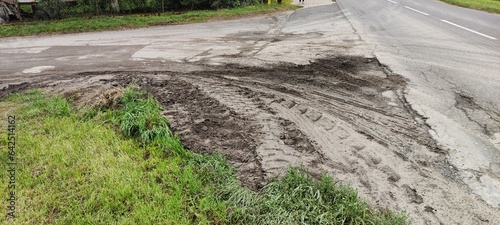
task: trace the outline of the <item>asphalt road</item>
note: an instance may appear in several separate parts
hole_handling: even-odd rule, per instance
[[[410,1],[406,0],[337,0],[338,4],[361,38],[373,47],[373,51],[382,63],[387,65],[396,73],[402,75],[411,81],[405,97],[413,109],[429,119],[425,120],[432,129],[431,133],[439,143],[450,150],[449,159],[460,171],[463,179],[475,193],[480,195],[491,205],[500,207],[500,97],[500,15],[462,8],[431,0]]]
[[[499,47],[500,42],[496,41],[500,39],[500,17],[497,15],[476,10],[453,6],[439,1],[430,0],[416,1],[411,1],[407,0],[397,1],[392,0],[390,3],[394,4],[398,7],[402,7],[415,13],[425,16],[424,22],[435,25],[451,34],[454,34],[460,37],[464,37],[469,42],[473,44],[479,44],[491,47]]]

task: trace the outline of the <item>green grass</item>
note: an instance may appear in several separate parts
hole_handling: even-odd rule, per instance
[[[108,114],[102,113],[95,114],[102,119],[85,119],[75,113],[64,99],[47,97],[34,90],[26,95],[14,95],[9,97],[9,101],[24,105],[17,113],[18,118],[17,149],[18,160],[17,181],[18,213],[17,224],[190,224],[195,223],[208,224],[208,221],[223,221],[225,214],[225,203],[215,201],[213,185],[208,185],[197,172],[196,165],[185,161],[179,156],[166,157],[168,154],[161,148],[137,142],[132,138],[126,138],[116,133],[113,125],[105,122]],[[6,139],[3,132],[0,144],[2,148],[1,161],[7,162],[5,151]],[[1,181],[0,193],[1,199],[7,199],[6,183]],[[5,173],[1,172],[1,180],[6,181]],[[0,171],[7,171],[2,162]],[[5,216],[5,206],[0,211]]]
[[[28,13],[32,13],[33,11],[31,6],[29,5],[20,5],[19,8],[20,8],[22,12]]]
[[[19,36],[25,36],[39,34],[70,33],[112,30],[127,28],[136,28],[157,25],[180,24],[201,22],[213,19],[229,19],[249,15],[282,11],[295,9],[299,6],[288,4],[273,4],[269,5],[265,4],[250,6],[232,9],[193,11],[181,13],[179,14],[175,13],[139,15],[113,16],[106,16],[86,18],[82,18],[78,17],[53,21],[23,22],[19,22],[0,25],[0,37]]]
[[[384,210],[380,211],[368,208],[365,203],[358,199],[355,190],[334,183],[327,175],[318,180],[292,167],[283,178],[271,180],[258,194],[242,186],[236,178],[234,168],[228,165],[221,155],[202,155],[189,152],[170,131],[165,120],[160,115],[160,107],[154,98],[140,91],[130,88],[125,90],[118,109],[90,109],[82,113],[73,109],[65,99],[46,95],[37,90],[11,95],[0,102],[0,110],[17,116],[16,140],[17,164],[16,178],[17,216],[16,220],[5,221],[5,217],[0,217],[0,224],[200,224],[407,224],[405,216]],[[8,198],[7,179],[7,129],[0,129],[0,181],[0,198],[3,206]],[[5,215],[7,207],[0,207],[0,214]]]
[[[474,9],[481,10],[494,13],[500,13],[500,0],[441,0],[441,1],[460,6]]]
[[[112,120],[119,125],[121,132],[130,137],[139,137],[139,140],[144,144],[150,143],[154,140],[165,137],[170,138],[172,134],[165,119],[159,114],[160,110],[160,105],[150,96],[144,97],[143,94],[132,89],[126,89],[126,90],[122,97],[123,105],[121,109],[114,111],[110,111]]]

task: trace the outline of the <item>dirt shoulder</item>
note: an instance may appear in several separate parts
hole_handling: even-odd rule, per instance
[[[6,74],[1,77],[0,96],[34,87],[40,87],[56,93],[88,93],[88,99],[104,94],[106,90],[134,83],[154,94],[164,108],[163,114],[170,122],[171,128],[191,151],[208,153],[219,151],[237,168],[239,179],[247,186],[257,191],[272,177],[283,175],[290,165],[302,167],[312,174],[328,173],[338,181],[350,185],[358,190],[360,196],[373,206],[386,207],[398,211],[405,210],[416,224],[500,224],[500,210],[490,206],[473,193],[457,174],[458,170],[448,162],[448,149],[440,148],[430,134],[426,119],[411,109],[405,97],[408,81],[379,63],[342,15],[332,6],[305,9],[297,12],[237,21],[177,26],[141,30],[43,38],[9,39],[1,49],[0,65],[5,67]],[[33,68],[39,69],[39,73],[31,73]]]
[[[213,67],[187,73],[163,71],[151,72],[121,71],[64,75],[66,82],[55,82],[59,76],[49,76],[35,86],[62,93],[80,91],[96,96],[115,87],[135,83],[153,93],[165,109],[164,116],[169,119],[171,128],[180,138],[186,147],[196,152],[221,152],[238,171],[238,178],[247,186],[257,190],[273,177],[283,175],[290,165],[301,167],[313,174],[329,173],[339,181],[355,187],[363,198],[371,205],[407,211],[417,224],[428,222],[464,222],[477,223],[498,221],[498,213],[472,194],[456,177],[457,170],[448,164],[445,150],[438,147],[429,134],[425,121],[410,109],[404,99],[406,81],[401,77],[391,73],[374,58],[336,56],[305,65],[281,64],[268,68],[232,65]],[[23,84],[10,86],[1,93],[19,91],[34,85]]]

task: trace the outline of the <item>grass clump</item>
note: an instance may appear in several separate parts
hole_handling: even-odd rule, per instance
[[[359,199],[356,191],[347,187],[335,184],[331,178],[325,175],[321,180],[317,180],[297,169],[291,168],[282,179],[276,179],[269,183],[262,191],[261,196],[258,201],[257,213],[261,215],[256,220],[257,224],[405,224],[405,218],[396,216],[392,214],[369,209],[364,202]]]
[[[387,210],[378,210],[370,209],[363,201],[358,198],[356,191],[348,187],[335,184],[330,176],[324,175],[319,181],[297,168],[290,168],[284,177],[272,180],[257,194],[241,188],[230,180],[224,183],[217,193],[218,197],[228,201],[230,211],[228,217],[229,224],[280,224],[284,225],[293,224],[387,224],[409,224],[406,217],[402,214],[395,214]]]
[[[179,24],[202,22],[213,19],[229,19],[249,15],[274,12],[297,9],[298,6],[287,4],[260,4],[256,5],[232,9],[208,10],[191,11],[180,13],[168,12],[170,13],[139,15],[109,16],[103,16],[87,17],[83,18],[79,17],[50,21],[20,22],[5,24],[0,25],[0,37],[19,36],[25,36],[39,34],[70,33],[86,32],[121,29],[126,28],[138,28],[156,25]]]
[[[173,136],[166,120],[161,115],[161,108],[158,102],[151,96],[135,88],[126,88],[119,104],[122,106],[118,109],[105,112],[107,118],[120,129],[121,133],[128,137],[134,138],[140,142],[142,146],[146,146],[150,145],[171,153],[185,157],[189,157],[190,153],[189,151],[185,150],[179,140]]]
[[[23,94],[11,95],[0,103],[18,107],[16,111],[9,113],[16,115],[17,120],[16,140],[17,161],[16,176],[17,180],[16,199],[17,216],[15,220],[6,217],[6,207],[1,207],[0,224],[194,224],[209,224],[214,221],[225,221],[226,203],[215,200],[215,187],[211,185],[198,173],[194,164],[186,162],[181,156],[167,155],[164,149],[154,145],[138,142],[136,138],[128,138],[115,131],[115,126],[105,120],[108,112],[100,112],[92,119],[85,119],[70,108],[67,100],[47,96],[36,90]],[[1,150],[0,179],[5,181],[8,160],[6,152],[7,136],[2,128],[0,143]],[[0,182],[0,199],[7,199],[9,190],[6,182]]]
[[[21,94],[10,95],[0,103],[0,109],[17,106],[16,114],[18,127],[16,131],[17,149],[17,220],[0,220],[0,223],[35,224],[407,224],[406,216],[369,209],[358,197],[355,191],[347,187],[337,185],[327,175],[318,180],[297,169],[291,168],[283,178],[272,180],[258,193],[241,186],[235,175],[235,171],[220,154],[204,155],[188,152],[171,132],[166,121],[161,116],[161,107],[155,99],[134,88],[128,88],[120,100],[118,109],[94,110],[89,113],[77,113],[65,99],[47,96],[36,90]],[[1,161],[7,162],[5,128],[0,133]],[[0,199],[8,199],[7,182],[0,182]],[[1,163],[0,170],[6,171],[7,164]],[[0,179],[6,180],[7,173],[1,172]],[[1,207],[0,213],[6,214],[6,207]]]
[[[473,9],[481,10],[485,11],[499,14],[500,12],[500,1],[498,0],[441,0],[441,1],[455,5]]]
[[[164,137],[171,138],[172,134],[165,119],[160,114],[160,105],[155,99],[150,96],[147,96],[139,91],[130,88],[125,90],[123,96],[120,101],[122,105],[121,109],[111,112],[111,117],[119,126],[121,132],[130,137],[139,137],[143,144],[147,144],[158,138]]]

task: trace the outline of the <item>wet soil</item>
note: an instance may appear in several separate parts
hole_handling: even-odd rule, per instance
[[[7,85],[0,92],[0,96],[36,86],[55,92],[64,94],[78,104],[110,106],[122,88],[133,83],[147,90],[156,97],[164,109],[163,114],[169,121],[171,128],[189,150],[200,153],[221,152],[237,169],[237,175],[242,184],[257,191],[271,178],[282,175],[289,166],[300,166],[314,175],[328,173],[338,181],[353,186],[370,205],[406,211],[412,216],[432,224],[450,221],[469,221],[480,223],[488,222],[493,212],[458,179],[457,170],[447,162],[446,150],[437,145],[429,133],[429,128],[424,118],[416,114],[408,105],[404,96],[407,81],[379,63],[377,59],[348,56],[334,56],[323,59],[319,59],[307,65],[299,65],[284,63],[264,68],[235,65],[214,66],[196,65],[202,69],[184,72],[178,70],[81,72],[72,74],[60,74],[54,73],[35,77],[29,82]],[[458,218],[450,218],[466,211],[471,212]],[[461,97],[463,105],[468,103],[468,98]]]

